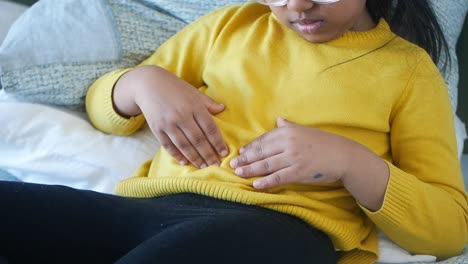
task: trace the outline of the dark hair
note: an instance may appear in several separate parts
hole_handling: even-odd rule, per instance
[[[393,32],[403,38],[425,49],[432,59],[437,65],[442,59],[444,71],[450,60],[450,55],[447,42],[440,25],[437,20],[431,5],[428,0],[367,0],[366,6],[373,20],[377,23],[380,18],[384,18],[389,24]]]

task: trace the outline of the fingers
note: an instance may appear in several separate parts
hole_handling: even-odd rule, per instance
[[[248,165],[235,168],[235,174],[241,177],[246,178],[258,176],[263,176],[271,174],[286,168],[290,166],[289,162],[285,158],[280,155],[274,155],[274,156],[258,161],[252,163]]]
[[[278,128],[283,127],[291,123],[283,117],[278,117],[276,122],[277,124],[277,126]]]
[[[200,93],[201,100],[202,100],[206,108],[210,113],[214,115],[219,113],[223,111],[225,108],[225,106],[216,102],[211,98],[208,96],[204,94]]]
[[[179,128],[184,134],[191,146],[182,145],[178,146],[180,151],[196,166],[201,168],[212,165],[219,165],[220,162],[218,156],[217,152],[211,144],[209,140],[209,134],[213,135],[214,131],[218,131],[217,127],[214,121],[204,129],[208,129],[207,135],[202,129],[204,128],[195,121],[197,120],[192,120],[192,121],[181,124]],[[221,141],[224,148],[224,144],[221,137]],[[225,149],[220,148],[220,152]],[[221,136],[218,130],[219,138]]]
[[[254,140],[239,150],[240,155],[231,161],[230,166],[235,169],[235,174],[243,178],[263,176],[262,178],[256,179],[253,183],[253,187],[257,189],[265,189],[287,184],[300,180],[296,179],[299,174],[297,170],[297,166],[290,161],[294,159],[294,152],[288,153],[285,143],[280,144],[290,137],[291,129],[295,124],[281,117],[277,118],[277,128],[269,132]]]
[[[297,180],[293,177],[290,175],[294,175],[292,167],[288,167],[277,171],[272,174],[256,180],[253,183],[253,187],[257,189],[264,189],[271,188],[295,182]]]
[[[184,165],[188,164],[188,162],[184,155],[180,152],[178,148],[174,145],[169,137],[166,133],[162,132],[159,135],[159,141],[166,151],[179,162],[180,165]]]
[[[171,156],[173,156],[181,165],[185,165],[189,162],[195,166],[199,168],[204,168],[208,166],[208,165],[195,148],[187,137],[185,133],[179,127],[175,126],[170,126],[163,130],[156,130],[158,131],[157,135],[160,140],[161,144]]]
[[[282,153],[284,149],[276,140],[278,131],[274,130],[261,136],[239,150],[240,155],[234,159],[230,163],[231,167],[234,168],[247,165],[257,161],[259,161],[278,154]]]
[[[208,166],[221,164],[218,155],[223,157],[228,155],[228,149],[216,124],[207,111],[205,117],[186,117],[184,121],[177,123],[168,123],[152,130],[156,131],[155,135],[159,138],[162,145],[168,152],[172,156],[182,165],[186,165],[189,161],[193,165],[199,168],[204,168]]]
[[[229,153],[228,149],[225,143],[221,133],[218,127],[210,115],[195,115],[194,117],[198,125],[203,132],[205,137],[212,148],[216,151],[219,156],[224,157],[228,155]]]

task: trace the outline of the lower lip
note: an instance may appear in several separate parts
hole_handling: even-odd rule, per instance
[[[321,27],[323,21],[315,21],[317,22],[307,23],[293,23],[293,25],[297,30],[300,33],[305,34],[309,34],[317,32]]]

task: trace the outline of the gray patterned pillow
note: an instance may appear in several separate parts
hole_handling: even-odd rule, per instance
[[[121,0],[41,0],[30,8],[15,22],[0,48],[0,75],[3,88],[6,93],[14,95],[17,99],[48,104],[58,105],[84,110],[84,98],[88,87],[98,77],[114,69],[133,66],[147,57],[161,44],[176,32],[187,24],[153,6],[146,5],[143,1]]]
[[[178,18],[187,23],[189,23],[209,12],[222,7],[233,4],[245,3],[247,0],[186,0],[141,0],[145,3],[150,6],[160,7],[166,11],[173,16]]]

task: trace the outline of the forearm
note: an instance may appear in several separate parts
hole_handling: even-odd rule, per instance
[[[156,66],[143,66],[132,70],[124,74],[116,83],[114,88],[112,97],[115,110],[123,117],[130,117],[140,115],[142,112],[140,108],[136,102],[136,94],[138,89],[142,89],[147,81],[154,77],[155,73],[159,70]],[[149,78],[149,74],[153,76]]]

